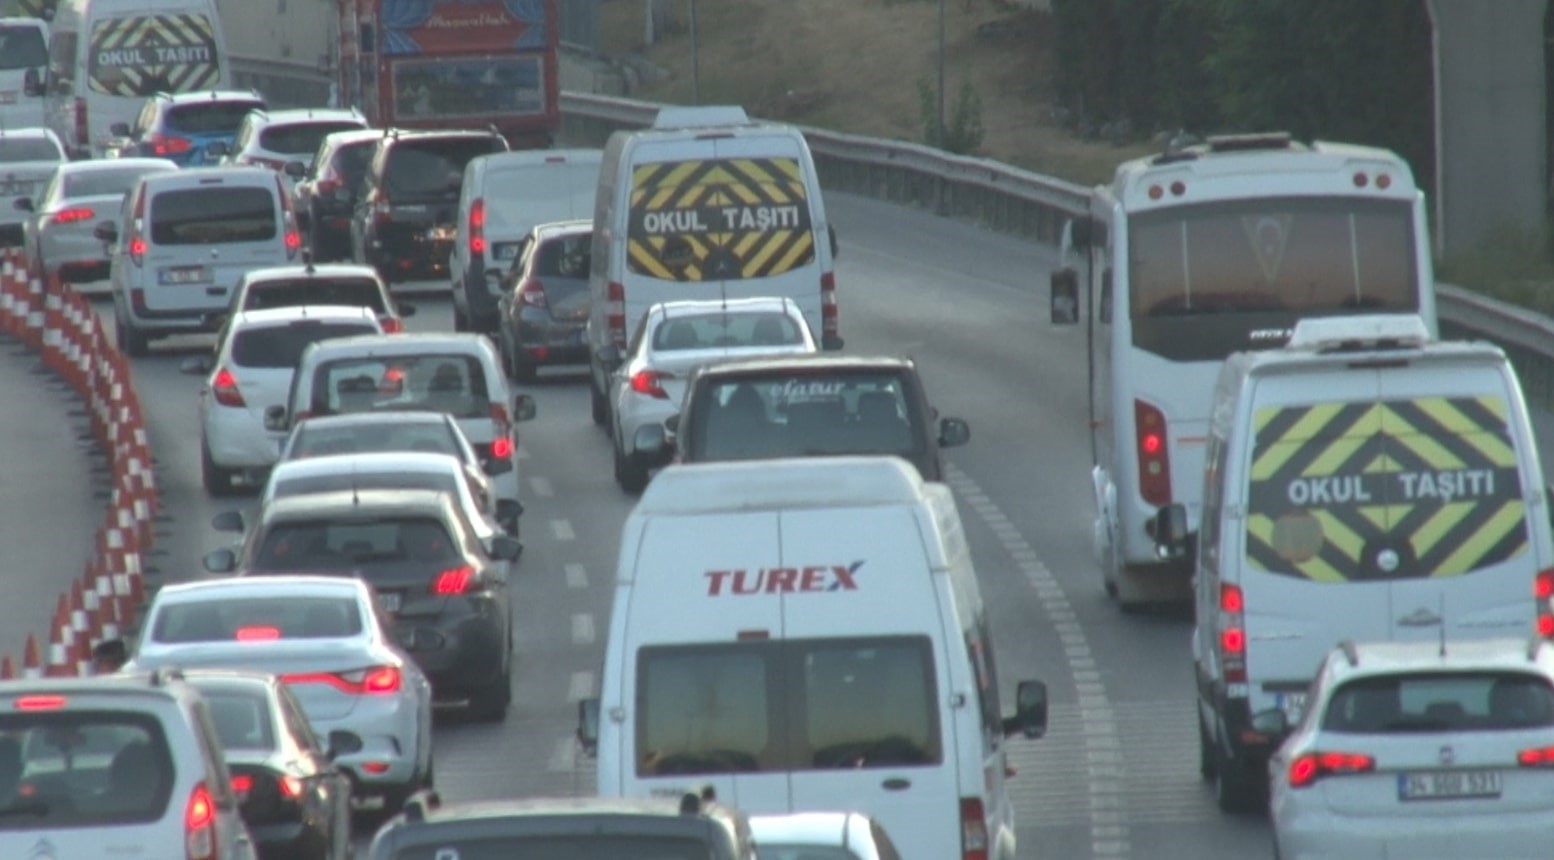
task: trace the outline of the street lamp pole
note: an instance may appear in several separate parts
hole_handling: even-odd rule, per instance
[[[945,88],[946,84],[945,53],[945,0],[938,0],[938,78],[935,123],[935,146],[941,149],[945,148]]]
[[[700,105],[701,99],[699,81],[699,52],[697,30],[697,0],[690,0],[690,30],[693,80],[693,104]]]

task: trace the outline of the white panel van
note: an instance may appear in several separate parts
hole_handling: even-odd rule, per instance
[[[48,65],[48,26],[42,19],[25,17],[2,17],[0,21],[0,129],[11,130],[45,126],[45,83]]]
[[[1006,785],[1006,735],[1041,736],[1046,726],[1046,687],[1039,681],[1021,682],[1014,717],[1001,716],[992,638],[960,519],[948,487],[923,481],[904,459],[872,456],[670,466],[653,480],[624,526],[600,698],[581,703],[579,737],[598,757],[599,796],[677,796],[705,788],[749,814],[857,809],[875,817],[912,858],[1015,858],[1015,827]]]
[[[1300,722],[1313,676],[1326,654],[1340,641],[1450,641],[1554,634],[1554,549],[1540,463],[1517,376],[1500,348],[1482,343],[1433,342],[1423,320],[1405,314],[1302,320],[1284,349],[1234,354],[1224,364],[1213,396],[1201,525],[1196,545],[1196,628],[1192,644],[1198,687],[1201,773],[1216,782],[1219,805],[1231,811],[1260,805],[1266,760],[1282,739],[1253,717],[1279,709],[1287,726]],[[1155,533],[1168,553],[1187,553],[1184,510],[1173,504],[1155,523]]]

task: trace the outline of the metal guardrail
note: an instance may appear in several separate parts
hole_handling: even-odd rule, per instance
[[[958,156],[917,144],[844,134],[799,126],[808,140],[825,188],[929,209],[945,216],[967,219],[987,229],[1057,244],[1065,221],[1087,211],[1089,188],[991,160]],[[1554,408],[1554,319],[1447,284],[1437,284],[1437,302],[1443,336],[1483,338],[1501,346],[1516,364],[1528,401]],[[615,129],[649,127],[661,105],[622,98],[569,92],[562,94],[563,136],[576,145],[601,145]]]

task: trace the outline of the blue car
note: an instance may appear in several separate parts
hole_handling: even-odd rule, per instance
[[[159,93],[148,98],[133,127],[118,123],[109,131],[124,142],[118,149],[120,155],[165,158],[183,167],[214,165],[232,147],[236,133],[244,118],[251,110],[268,108],[265,99],[254,91],[217,91],[172,94]]]

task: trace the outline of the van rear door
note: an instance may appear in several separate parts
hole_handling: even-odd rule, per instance
[[[899,844],[920,846],[913,852],[924,857],[960,856],[957,742],[954,724],[941,704],[958,691],[950,689],[947,644],[934,583],[939,574],[930,572],[917,520],[909,506],[784,511],[781,515],[783,583],[780,588],[789,658],[792,811],[855,809],[874,815]],[[980,772],[966,775],[980,783]]]
[[[276,186],[229,181],[219,176],[201,177],[196,185],[170,187],[155,192],[149,201],[147,249],[144,257],[146,309],[151,310],[225,312],[230,307],[230,292],[248,270],[285,264],[284,226]]]

